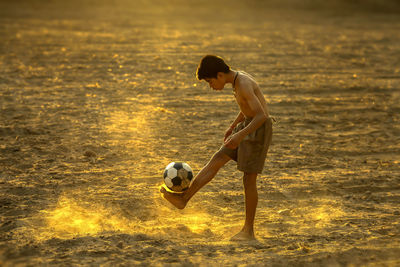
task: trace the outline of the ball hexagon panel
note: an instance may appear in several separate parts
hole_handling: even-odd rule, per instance
[[[173,183],[171,179],[168,177],[167,176],[164,180],[164,181],[168,188],[172,188],[173,187]]]
[[[187,179],[187,176],[188,172],[183,168],[179,169],[178,168],[177,175],[177,176],[181,177],[183,179]]]
[[[173,168],[169,168],[168,170],[167,168],[167,177],[171,178],[171,179],[177,176],[177,169]]]
[[[190,166],[186,163],[183,163],[182,165],[185,170],[189,172],[192,172],[192,170]]]
[[[187,179],[183,179],[181,182],[182,189],[183,188],[185,189],[189,187],[190,181]]]
[[[166,169],[170,169],[175,163],[176,162],[172,162],[168,164],[166,168]]]

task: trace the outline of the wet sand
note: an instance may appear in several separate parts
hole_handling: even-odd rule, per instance
[[[257,0],[246,6],[235,0],[218,4],[176,0],[167,4],[154,1],[118,1],[109,2],[5,1],[0,3],[0,260],[1,266],[30,265],[85,265],[214,266],[218,265],[317,266],[400,266],[400,65],[400,15],[349,9],[294,9],[263,5]],[[221,144],[225,130],[238,112],[231,89],[216,93],[195,79],[195,71],[200,58],[207,53],[222,55],[233,68],[248,71],[258,81],[268,101],[271,113],[276,119],[273,140],[263,174],[258,178],[259,200],[255,227],[257,242],[244,243],[230,242],[229,238],[241,228],[244,218],[244,203],[241,176],[233,162],[221,170],[212,182],[202,189],[182,211],[175,209],[159,196],[158,188],[162,183],[162,171],[169,162],[179,160],[188,162],[196,174]]]

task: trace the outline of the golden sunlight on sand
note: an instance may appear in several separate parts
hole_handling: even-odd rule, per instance
[[[60,198],[55,209],[41,211],[42,215],[45,221],[45,226],[41,229],[39,228],[36,236],[38,239],[61,238],[69,238],[81,236],[95,235],[101,232],[112,231],[122,231],[126,233],[133,233],[132,229],[135,223],[113,213],[104,207],[97,204],[86,203],[82,203],[74,199],[64,196]]]
[[[78,200],[62,195],[54,209],[45,210],[41,211],[39,215],[41,223],[34,223],[37,229],[33,232],[33,236],[38,240],[47,240],[53,238],[67,239],[76,237],[89,236],[93,236],[110,231],[131,234],[147,234],[152,236],[169,235],[173,237],[178,233],[182,231],[190,237],[194,237],[198,234],[204,233],[212,222],[213,218],[204,212],[191,209],[183,214],[177,211],[171,211],[168,207],[155,205],[158,206],[155,212],[158,219],[151,222],[145,222],[131,218],[128,219],[121,215],[119,210],[113,210],[96,203],[90,203],[86,201]]]

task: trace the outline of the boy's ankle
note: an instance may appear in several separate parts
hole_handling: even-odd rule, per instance
[[[254,228],[252,227],[248,227],[244,226],[241,231],[242,232],[246,233],[250,235],[253,235],[254,237]]]

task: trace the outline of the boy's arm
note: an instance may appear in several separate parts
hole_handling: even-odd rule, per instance
[[[226,146],[233,149],[237,147],[239,144],[246,136],[254,131],[262,125],[266,121],[267,117],[262,108],[261,104],[250,86],[242,86],[240,90],[241,97],[245,100],[248,106],[255,115],[249,124],[244,128],[230,137],[225,143]]]
[[[235,120],[232,123],[230,127],[230,129],[234,129],[238,123],[239,123],[244,120],[244,116],[242,112],[240,111],[237,116]]]
[[[242,112],[240,111],[237,116],[233,123],[231,125],[226,131],[224,137],[224,143],[228,137],[232,134],[233,130],[237,124],[244,120],[244,116]]]

